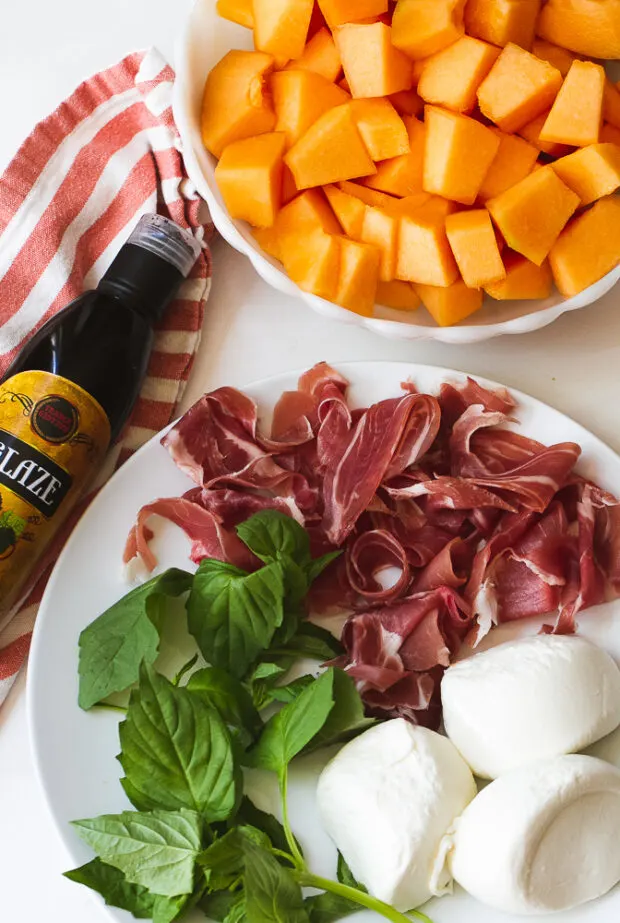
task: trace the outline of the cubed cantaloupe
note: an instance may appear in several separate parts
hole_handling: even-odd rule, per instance
[[[607,59],[620,58],[620,0],[547,0],[542,9],[537,27],[538,35],[550,42],[588,57]]]
[[[261,248],[268,254],[276,259],[280,260],[281,254],[279,236],[273,226],[264,228],[252,228],[251,233]]]
[[[541,0],[468,0],[465,10],[465,27],[468,34],[501,47],[513,43],[529,50],[532,45],[536,30],[536,25],[541,5]]]
[[[379,275],[379,270],[381,259],[381,254],[378,248],[370,244],[350,240],[343,236],[340,241],[340,266],[335,299],[336,303],[363,316],[372,316],[374,308]]]
[[[329,110],[320,117],[285,155],[285,162],[291,170],[298,190],[368,175],[375,173],[376,169],[357,127],[351,105],[348,103]]]
[[[446,233],[462,277],[467,287],[480,288],[505,277],[505,271],[491,218],[486,208],[459,212],[449,215],[446,220]]]
[[[286,60],[297,58],[303,53],[305,47],[314,6],[314,0],[253,0],[254,40],[256,49],[271,54],[276,58]]]
[[[613,125],[620,129],[620,86],[615,86],[608,77],[605,84],[603,107],[603,118],[605,122]]]
[[[604,69],[599,65],[589,62],[575,60],[567,75],[540,133],[541,141],[567,144],[571,146],[584,146],[598,142],[603,120],[603,101],[606,77]]]
[[[287,69],[308,70],[318,74],[333,82],[337,80],[342,70],[340,55],[332,35],[328,29],[323,27],[308,41],[301,56],[287,64]]]
[[[325,185],[324,192],[328,201],[342,228],[347,235],[353,239],[359,240],[361,236],[366,206],[359,198],[348,194],[335,185]]]
[[[581,206],[586,206],[597,200],[613,193],[620,187],[620,147],[612,143],[600,143],[579,150],[554,162],[552,168],[564,183],[580,197]]]
[[[579,57],[566,49],[541,39],[537,38],[534,42],[531,50],[534,55],[539,58],[546,61],[559,70],[563,77],[566,77],[574,61]]]
[[[409,215],[417,213],[421,206],[432,200],[434,197],[427,193],[421,192],[408,196],[397,198],[390,197],[390,201],[383,206],[389,213],[398,216]]]
[[[365,24],[349,23],[338,28],[333,34],[340,54],[345,75],[354,98],[382,97],[410,88],[412,84],[412,64],[408,57],[396,48],[392,42],[392,29],[382,22]]]
[[[350,22],[377,17],[387,12],[388,8],[388,0],[318,0],[318,4],[328,24],[332,30],[336,27]]]
[[[398,0],[392,22],[394,44],[414,59],[424,59],[450,45],[464,34],[463,14],[466,0]]]
[[[390,210],[391,204],[396,201],[392,196],[365,186],[357,182],[345,181],[338,184],[341,191],[357,198],[365,204],[373,207],[386,208]]]
[[[483,114],[505,131],[509,133],[515,132],[534,119],[553,104],[562,84],[562,75],[558,70],[547,62],[541,60],[515,44],[507,44],[478,91],[478,99],[480,108]]]
[[[283,167],[282,182],[282,204],[285,205],[298,195],[299,191],[295,183],[294,178],[289,168],[284,163]]]
[[[389,281],[394,279],[396,270],[396,259],[400,219],[381,207],[366,205],[362,225],[360,240],[366,243],[371,244],[378,248],[381,256],[380,261],[379,278],[383,281]]]
[[[269,83],[277,119],[275,129],[285,133],[289,148],[299,139],[324,112],[347,102],[350,98],[346,92],[324,77],[310,70],[286,70],[275,72],[270,78]]]
[[[465,116],[432,106],[426,106],[425,111],[426,136],[423,179],[423,190],[466,205],[474,204],[487,173],[499,150],[500,140],[495,132],[475,120]]]
[[[531,262],[521,255],[510,251],[503,258],[506,274],[504,279],[485,286],[485,291],[496,300],[535,300],[548,298],[551,294],[553,287],[553,279],[548,259],[539,266]]]
[[[484,298],[482,290],[468,288],[461,279],[446,287],[437,287],[432,285],[416,284],[414,287],[422,302],[438,325],[443,327],[454,325],[470,316],[482,307]]]
[[[425,124],[416,119],[405,116],[403,120],[407,129],[410,149],[409,153],[378,163],[374,174],[362,180],[362,184],[395,196],[409,196],[422,192],[423,173],[426,130]]]
[[[274,222],[281,203],[282,170],[286,139],[282,133],[268,133],[232,143],[225,148],[215,170],[215,178],[231,218],[246,220],[255,227],[270,227]]]
[[[283,245],[286,238],[291,235],[299,235],[305,231],[311,231],[318,228],[330,234],[341,235],[341,228],[340,224],[322,191],[318,189],[309,189],[298,195],[278,212],[273,226],[265,229],[258,229],[254,236],[262,247],[271,255],[280,259],[283,251]]]
[[[377,162],[409,153],[410,147],[406,125],[388,99],[382,98],[354,99],[352,103],[353,112],[359,131],[372,159]]]
[[[309,230],[296,235],[292,234],[285,238],[282,246],[281,259],[288,275],[301,289],[331,301],[335,299],[338,283],[341,247],[340,249],[340,236],[327,234],[321,229]]]
[[[398,113],[402,116],[418,116],[423,110],[425,104],[415,89],[401,91],[390,95],[390,101]]]
[[[539,152],[536,147],[518,136],[510,135],[495,129],[500,141],[500,146],[498,152],[487,173],[479,192],[479,199],[484,202],[499,195],[519,182],[531,173],[537,160]]]
[[[610,124],[606,123],[601,130],[600,139],[601,143],[613,143],[620,146],[620,129]]]
[[[541,114],[521,128],[518,133],[521,137],[536,147],[542,152],[554,157],[563,157],[574,149],[569,145],[548,141],[544,141],[540,138],[540,134],[549,114],[550,110]]]
[[[236,23],[247,28],[253,29],[254,25],[253,6],[253,0],[217,0],[216,9],[219,16],[223,18]]]
[[[376,300],[377,304],[387,307],[407,311],[413,311],[418,309],[421,304],[421,300],[410,283],[397,280],[393,280],[389,282],[379,281],[376,293]]]
[[[480,85],[488,74],[500,53],[498,48],[486,42],[468,36],[464,36],[449,47],[428,58],[418,83],[418,93],[423,100],[458,112],[467,113],[472,111],[477,103],[477,92]]]
[[[551,251],[549,259],[557,288],[567,297],[571,297],[579,293],[602,278],[620,263],[620,197],[612,196],[600,200],[590,209],[575,219],[563,232]]]
[[[562,182],[549,165],[532,173],[522,181],[499,196],[488,201],[486,205],[509,247],[525,256],[538,265],[542,264],[570,218],[580,204],[579,197]]]
[[[401,216],[397,248],[396,279],[435,286],[449,286],[459,278],[459,271],[447,238],[445,226],[447,216],[455,210],[454,204],[437,197],[433,197],[415,212]]]
[[[233,142],[274,130],[276,116],[265,88],[265,80],[274,67],[274,58],[270,55],[258,52],[231,50],[219,61],[209,73],[204,90],[201,124],[202,139],[208,151],[220,158],[224,148]]]

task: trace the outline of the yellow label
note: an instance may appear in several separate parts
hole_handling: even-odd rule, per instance
[[[107,415],[95,399],[72,382],[47,372],[30,371],[18,374],[0,385],[0,614],[5,614],[19,598],[35,566],[103,459],[110,442],[110,427]]]

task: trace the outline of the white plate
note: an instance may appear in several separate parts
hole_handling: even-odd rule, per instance
[[[119,783],[117,715],[103,710],[86,713],[78,708],[77,642],[80,632],[99,614],[128,591],[122,575],[121,560],[125,540],[139,507],[157,497],[181,494],[190,484],[155,438],[139,451],[112,479],[85,514],[60,557],[45,594],[36,625],[30,661],[28,695],[30,731],[39,779],[55,824],[76,866],[86,862],[92,855],[68,825],[71,820],[129,808]],[[597,438],[565,416],[530,397],[513,392],[520,402],[517,413],[527,435],[549,443],[572,439],[584,448],[580,471],[620,495],[620,459]],[[400,382],[411,376],[420,389],[436,392],[442,380],[462,381],[463,374],[434,367],[384,362],[361,362],[338,365],[339,370],[350,379],[352,404],[361,406],[399,394]],[[320,874],[334,875],[335,850],[318,825],[314,803],[314,781],[325,755],[299,762],[293,776],[291,809],[293,828],[302,842],[314,870]],[[499,923],[507,918],[461,894],[430,903],[428,911],[435,923]],[[579,617],[583,634],[601,644],[620,661],[620,604],[610,604]],[[156,541],[162,569],[174,565],[187,568],[187,544],[178,529],[162,521]],[[620,917],[620,890],[578,912],[562,914],[562,923],[606,923]],[[249,386],[246,390],[258,401],[265,420],[281,392],[295,387],[298,375],[290,373]],[[256,796],[267,809],[276,805],[271,776],[260,777]],[[128,923],[129,915],[106,907],[107,920]],[[366,911],[358,920],[368,923],[381,919]],[[520,630],[536,631],[536,623],[530,622]],[[493,638],[505,637],[498,629]]]
[[[252,49],[252,32],[220,18],[216,13],[214,0],[196,0],[178,47],[177,55],[174,112],[182,140],[186,167],[189,176],[209,206],[216,227],[229,244],[249,258],[259,275],[270,285],[285,294],[300,298],[316,312],[330,319],[364,327],[389,338],[408,339],[433,339],[443,342],[464,344],[482,341],[504,334],[519,334],[543,328],[564,313],[582,308],[603,297],[620,279],[620,266],[599,282],[573,298],[564,301],[558,293],[545,301],[497,302],[487,298],[485,306],[470,319],[453,327],[439,328],[424,309],[409,313],[378,307],[374,318],[363,317],[300,289],[283,271],[280,264],[263,252],[254,239],[246,222],[232,220],[229,216],[214,177],[216,159],[204,149],[200,131],[200,112],[205,79],[212,68],[230,48]],[[620,76],[620,67],[613,66],[617,80]]]

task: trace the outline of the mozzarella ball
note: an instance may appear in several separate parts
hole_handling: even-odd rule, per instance
[[[346,745],[326,767],[319,780],[317,793],[318,805],[323,825],[349,865],[355,877],[366,886],[371,894],[403,911],[409,910],[448,890],[451,880],[446,867],[446,854],[442,841],[452,823],[477,793],[473,776],[454,746],[447,738],[425,728],[412,725],[403,719],[394,719],[374,727]]]
[[[479,793],[456,823],[451,867],[455,880],[478,900],[504,912],[520,914],[541,914],[569,909],[606,894],[620,879],[620,850],[617,845],[620,826],[620,771],[602,761],[584,755],[567,755],[516,770],[492,782]]]
[[[529,763],[581,750],[612,731],[620,724],[620,671],[612,659],[604,650],[579,637],[538,635],[499,645],[455,664],[446,671],[442,683],[443,716],[446,732],[477,776],[491,779]]]

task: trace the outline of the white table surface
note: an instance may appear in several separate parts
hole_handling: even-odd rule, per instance
[[[481,374],[529,392],[577,419],[620,452],[620,286],[596,306],[568,315],[542,331],[519,338],[509,337],[463,348],[427,343],[401,343],[378,338],[363,330],[327,323],[301,304],[277,294],[258,278],[247,261],[220,241],[214,246],[214,277],[200,352],[186,396],[187,405],[206,389],[226,383],[235,385],[321,360],[390,359],[435,364]],[[104,4],[72,0],[32,0],[25,2],[3,2],[0,20],[0,171],[36,122],[56,106],[83,78],[137,48],[155,44],[171,59],[176,32],[191,0],[109,0]],[[61,872],[71,865],[50,821],[35,782],[26,725],[25,680],[22,675],[0,715],[0,900],[2,919],[20,923],[93,923],[105,920],[85,891],[61,878]]]

